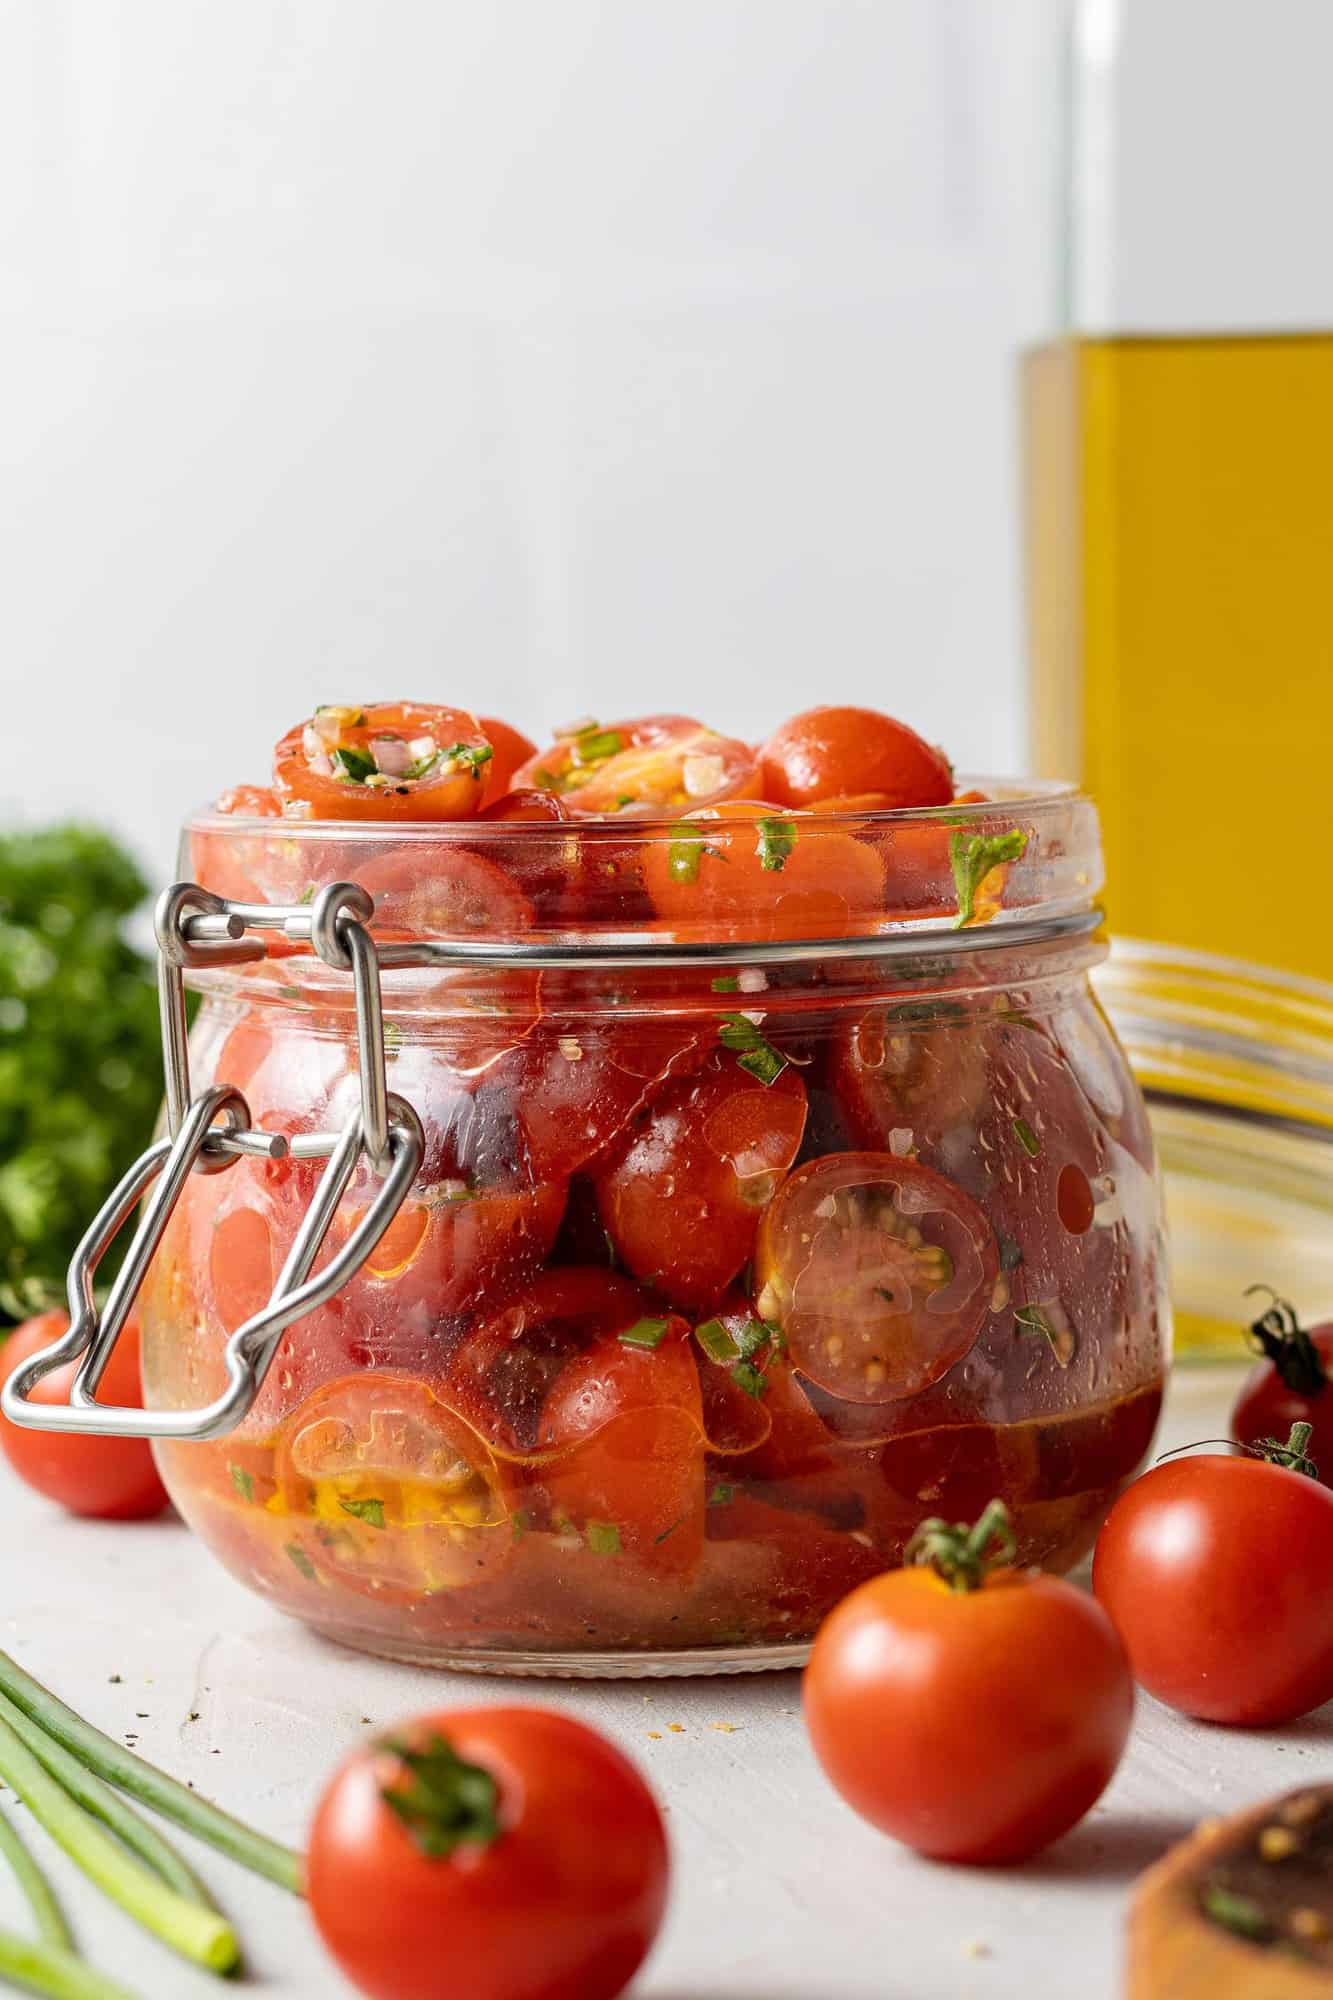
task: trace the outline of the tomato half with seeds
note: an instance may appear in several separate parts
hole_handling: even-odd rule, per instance
[[[999,1267],[995,1236],[983,1212],[959,1186],[909,1158],[872,1152],[830,1156],[810,1162],[786,1181],[761,1221],[754,1262],[760,1315],[782,1328],[795,1367],[823,1389],[850,1402],[885,1403],[915,1395],[946,1374],[972,1348],[989,1310]]]
[[[895,808],[928,807],[950,803],[954,793],[952,770],[944,754],[898,720],[869,708],[829,705],[808,710],[786,721],[770,736],[759,754],[763,794],[788,808],[806,807],[820,800],[874,793]]]
[[[799,1151],[806,1120],[805,1088],[796,1069],[789,1065],[767,1087],[741,1069],[734,1054],[718,1049],[699,1071],[667,1086],[636,1119],[627,1140],[595,1178],[600,1216],[622,1263],[635,1276],[684,1306],[709,1306],[717,1301],[752,1253],[758,1221]]]
[[[643,874],[656,911],[680,931],[705,933],[711,938],[757,941],[836,936],[873,925],[883,915],[883,869],[873,849],[854,834],[749,797],[722,803],[687,815],[645,838],[642,850]]]
[[[699,1066],[717,1039],[714,1026],[663,1018],[615,1028],[593,1025],[582,1015],[569,1018],[548,1014],[526,1038],[489,1067],[480,1091],[509,1105],[521,1131],[526,1160],[534,1180],[563,1179],[593,1161],[624,1130],[637,1110],[651,1101],[665,1082]]]
[[[605,726],[592,722],[558,739],[555,745],[531,758],[514,775],[513,786],[556,792],[576,815],[607,814],[637,818],[741,795],[753,787],[756,769],[752,751],[740,741],[724,737],[691,718],[669,715],[636,719]]]
[[[364,706],[325,706],[287,732],[274,749],[274,784],[288,815],[313,819],[452,820],[472,818],[480,808],[491,747],[474,715],[460,709],[412,702],[389,702]]]

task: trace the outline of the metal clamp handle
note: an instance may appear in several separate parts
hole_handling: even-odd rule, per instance
[[[160,994],[169,1136],[155,1143],[129,1169],[89,1226],[74,1253],[66,1283],[71,1325],[63,1338],[17,1367],[0,1392],[0,1407],[11,1421],[28,1428],[199,1441],[223,1435],[241,1422],[252,1408],[287,1326],[324,1303],[355,1275],[386,1232],[417,1175],[424,1152],[423,1127],[409,1104],[388,1092],[378,952],[366,926],[374,903],[357,884],[332,884],[306,906],[253,906],[229,903],[185,882],[164,893],[157,908]],[[190,1174],[226,1171],[240,1155],[281,1158],[291,1150],[328,1161],[266,1305],[229,1336],[222,1356],[228,1383],[212,1403],[195,1410],[152,1411],[100,1404],[94,1395]],[[263,958],[263,944],[244,935],[250,929],[280,929],[298,941],[308,941],[325,963],[353,973],[362,1102],[340,1131],[307,1135],[294,1150],[283,1136],[252,1129],[244,1096],[223,1082],[191,1097],[182,968]],[[341,1247],[316,1277],[309,1275],[362,1153],[383,1183]],[[92,1295],[95,1269],[141,1200],[145,1210],[100,1315]],[[52,1370],[81,1357],[67,1405],[30,1403],[34,1385]]]

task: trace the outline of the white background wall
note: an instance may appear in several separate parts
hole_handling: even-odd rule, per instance
[[[264,775],[267,745],[315,701],[408,693],[549,724],[573,713],[678,708],[750,734],[814,699],[863,699],[896,709],[974,768],[1016,767],[1023,744],[1013,356],[1049,294],[1060,0],[93,0],[0,0],[0,816],[109,818],[164,873],[181,812],[228,781]]]

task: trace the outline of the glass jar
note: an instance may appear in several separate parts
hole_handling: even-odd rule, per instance
[[[1241,1360],[1241,1333],[1266,1301],[1246,1298],[1247,1287],[1266,1284],[1294,1300],[1303,1316],[1319,1319],[1333,1301],[1333,986],[1239,960],[1118,937],[1094,983],[1124,1044],[1148,1102],[1161,1164],[1171,1238],[1177,1350],[1181,1361]]]
[[[421,1118],[426,1148],[411,1194],[356,1277],[289,1328],[244,1423],[214,1442],[160,1442],[161,1469],[178,1509],[230,1570],[288,1612],[344,1642],[412,1661],[513,1671],[644,1673],[792,1665],[838,1597],[900,1557],[923,1516],[973,1517],[997,1493],[1012,1510],[1021,1559],[1064,1570],[1087,1551],[1109,1503],[1145,1457],[1158,1416],[1169,1331],[1154,1151],[1140,1091],[1087,982],[1097,959],[1098,826],[1089,801],[1058,785],[1022,792],[983,781],[990,799],[964,808],[782,820],[725,807],[711,823],[581,825],[539,800],[525,823],[409,827],[200,818],[187,830],[183,873],[238,904],[305,905],[322,884],[355,880],[376,898],[390,1086]],[[150,1410],[187,1410],[219,1392],[226,1336],[267,1301],[320,1169],[293,1157],[245,1159],[188,1179],[142,1294],[145,1385]],[[347,976],[272,935],[258,962],[194,971],[193,1083],[241,1090],[253,1125],[291,1138],[340,1125],[359,1089]],[[365,1213],[375,1178],[363,1163],[334,1218],[326,1258]]]

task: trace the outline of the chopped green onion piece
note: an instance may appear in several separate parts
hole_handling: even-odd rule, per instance
[[[363,784],[378,773],[375,761],[368,753],[352,746],[339,746],[331,751],[330,756],[334,776],[341,781]]]
[[[724,1047],[736,1054],[740,1066],[767,1087],[772,1085],[788,1065],[790,1059],[773,1047],[750,1020],[743,1013],[724,1016],[719,1029],[719,1038]]]
[[[440,760],[466,766],[474,779],[479,779],[482,767],[493,758],[493,747],[488,744],[477,746],[457,742],[438,753]]]
[[[758,839],[756,851],[764,870],[774,872],[782,870],[796,843],[797,832],[793,821],[777,818],[765,818],[757,822]]]
[[[620,1344],[638,1348],[653,1350],[660,1346],[669,1326],[669,1320],[665,1318],[652,1318],[646,1317],[639,1320],[619,1335]]]
[[[726,975],[715,978],[710,982],[712,991],[719,994],[739,992],[739,978],[734,975]]]
[[[1207,1884],[1200,1893],[1200,1904],[1205,1914],[1215,1922],[1238,1935],[1255,1942],[1263,1942],[1272,1938],[1275,1928],[1260,1906],[1248,1898],[1229,1891],[1217,1884]]]
[[[296,1568],[309,1581],[316,1581],[316,1571],[309,1557],[297,1542],[292,1542],[285,1545],[285,1551]]]
[[[572,762],[578,767],[583,768],[605,761],[621,752],[624,746],[622,735],[618,730],[583,733],[572,741],[570,748]]]
[[[704,843],[703,828],[681,824],[668,846],[668,870],[671,880],[682,883],[692,883],[698,880]]]
[[[586,1540],[588,1548],[594,1553],[601,1555],[615,1555],[621,1552],[621,1537],[619,1527],[613,1523],[589,1522],[586,1528]]]
[[[1013,1131],[1024,1151],[1033,1159],[1041,1154],[1041,1144],[1031,1125],[1024,1118],[1018,1117],[1012,1120]]]
[[[1022,858],[1028,843],[1028,834],[1017,827],[1000,834],[990,835],[956,832],[950,835],[950,857],[956,887],[959,911],[954,928],[963,928],[974,920],[976,892],[995,866]]]
[[[707,1498],[707,1505],[711,1507],[729,1504],[734,1499],[736,1490],[733,1485],[726,1483],[719,1483],[713,1487]]]
[[[720,1319],[713,1318],[695,1327],[695,1336],[703,1350],[713,1361],[723,1364],[728,1364],[738,1359],[741,1351],[733,1335]]]
[[[738,1350],[742,1358],[748,1360],[762,1349],[775,1343],[780,1337],[779,1330],[762,1320],[756,1318],[748,1320],[737,1337]]]
[[[246,1470],[232,1462],[229,1466],[229,1475],[234,1489],[242,1500],[251,1504],[254,1499],[254,1483],[252,1475]]]
[[[377,1497],[362,1499],[351,1499],[339,1496],[339,1505],[341,1510],[377,1529],[383,1530],[386,1526],[383,1500]]]
[[[755,1399],[762,1397],[767,1391],[768,1385],[766,1378],[749,1360],[741,1360],[732,1371],[732,1379],[745,1393]]]

